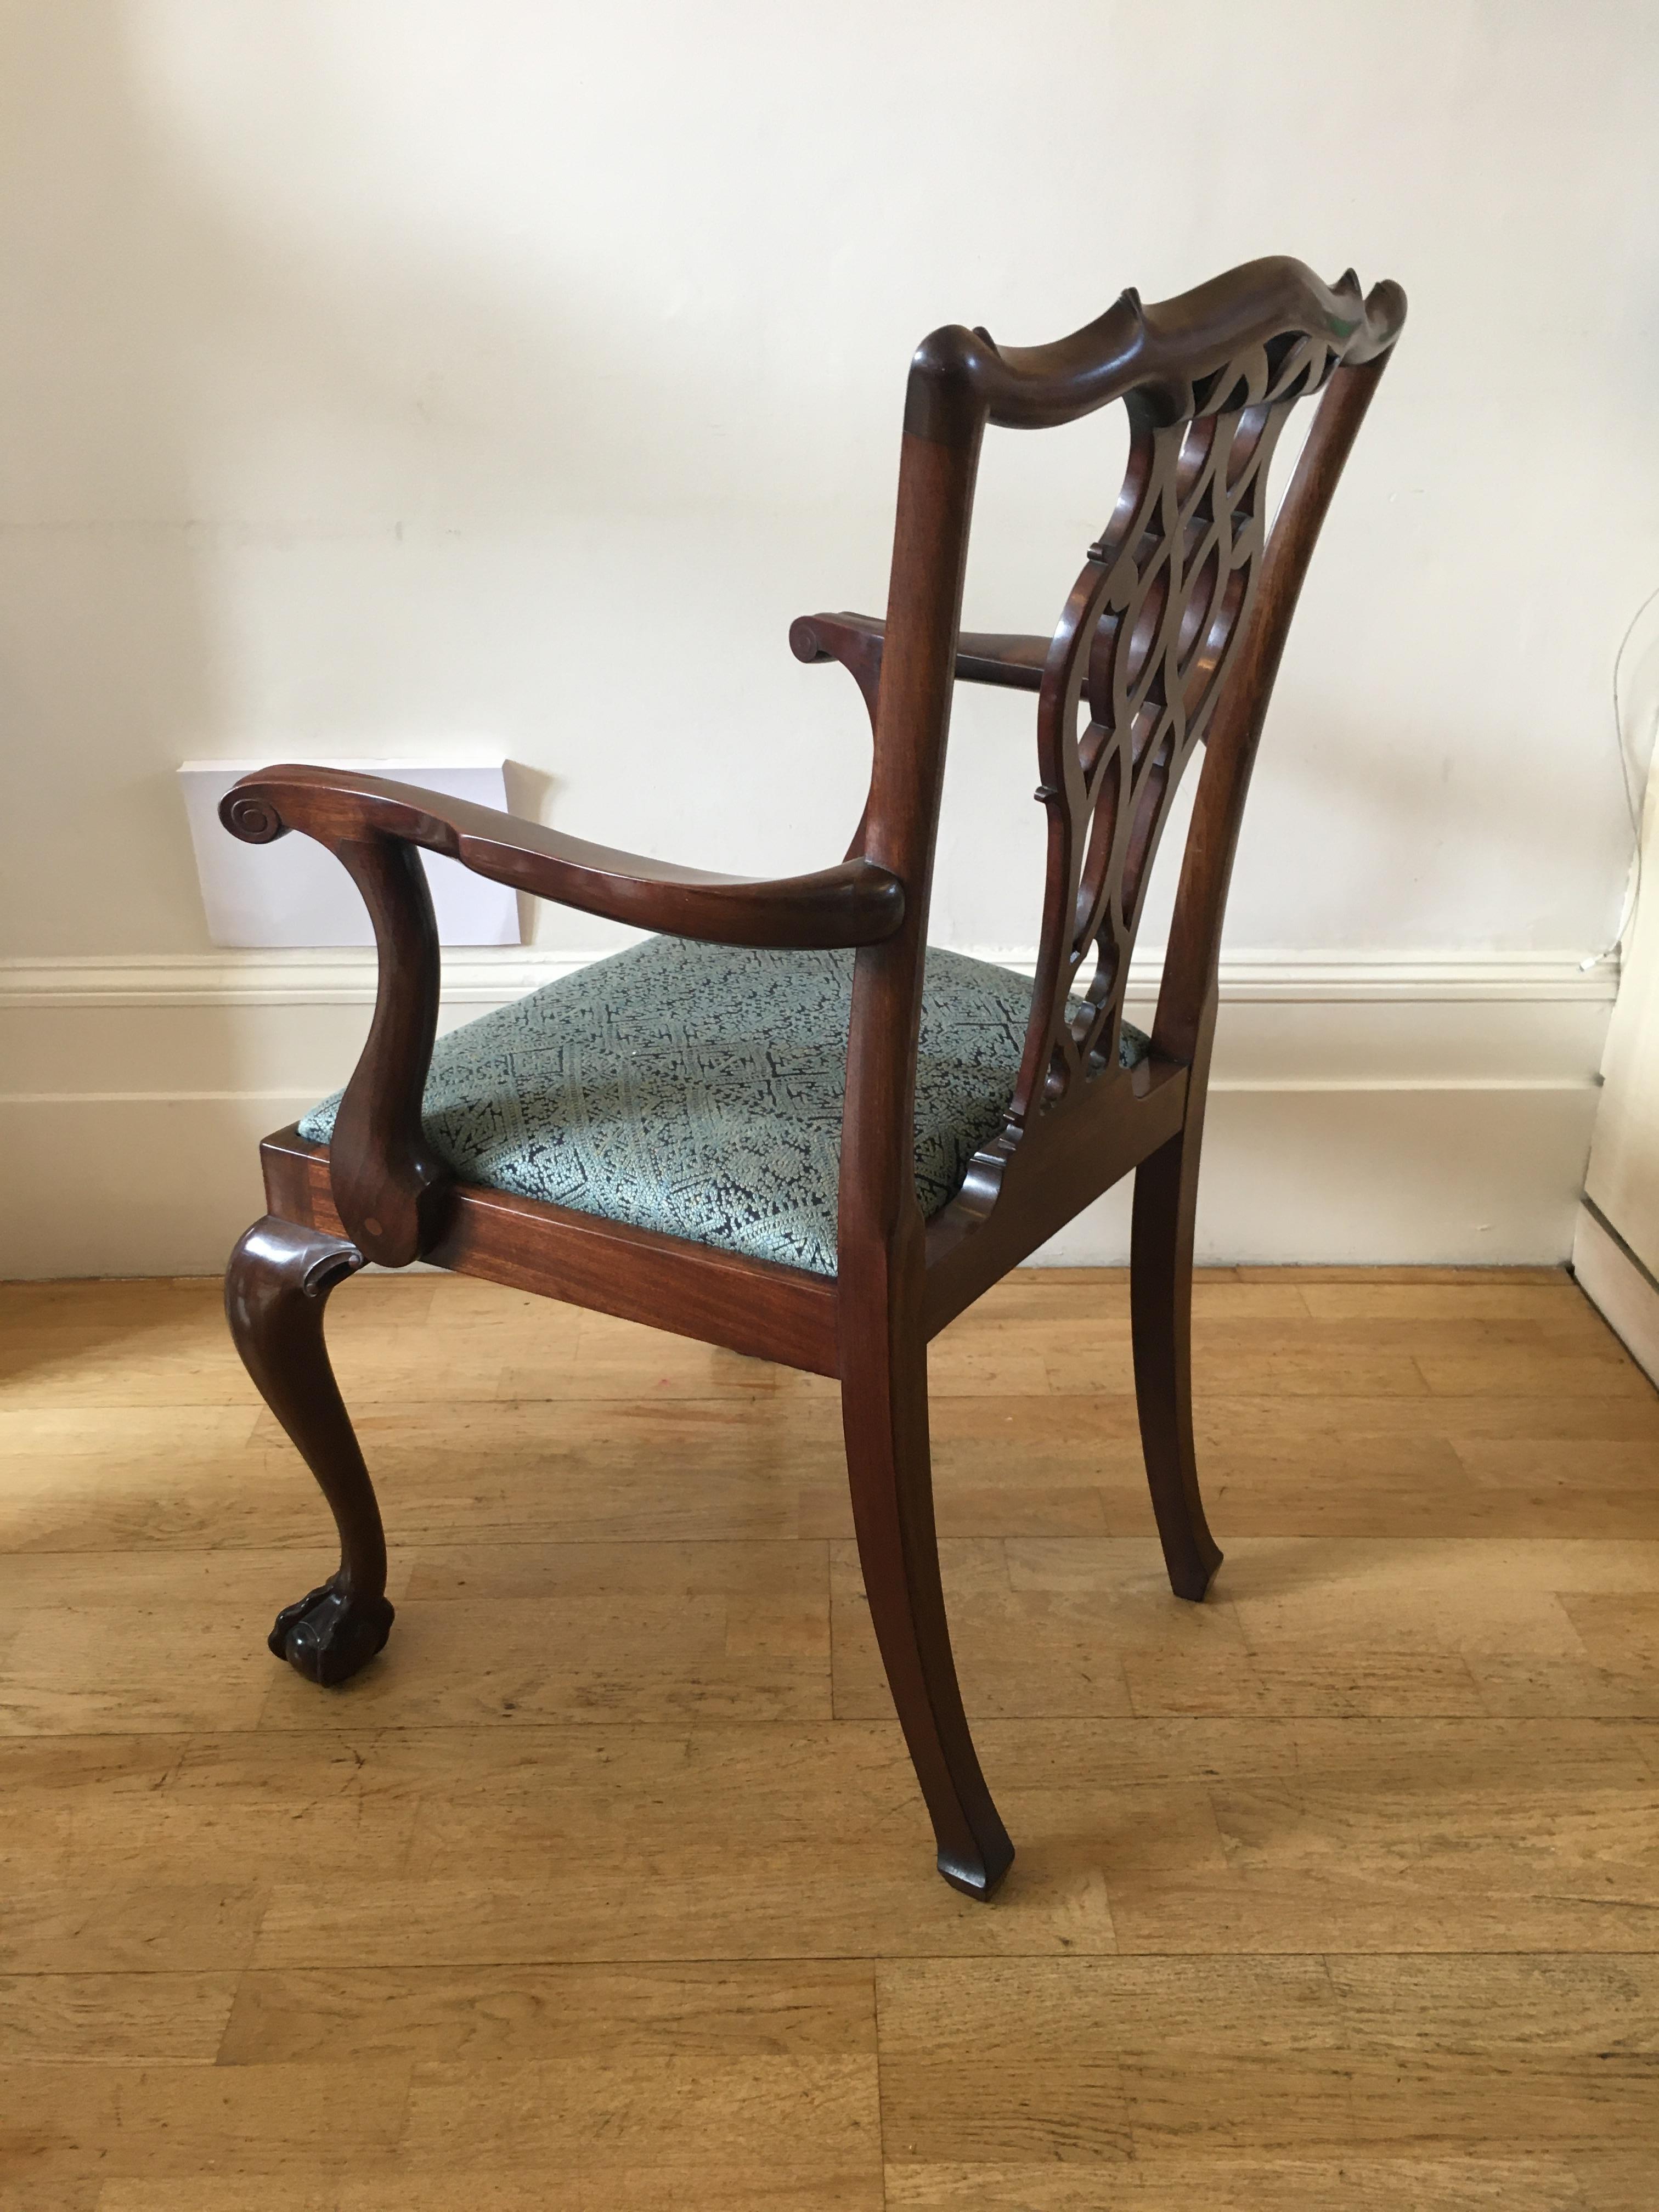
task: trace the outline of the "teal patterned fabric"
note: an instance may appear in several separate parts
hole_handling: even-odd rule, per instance
[[[839,1155],[854,954],[740,949],[658,937],[605,960],[441,1036],[435,1048],[423,1106],[428,1134],[460,1179],[829,1276],[836,1272]],[[915,1109],[915,1166],[920,1203],[930,1218],[958,1191],[974,1150],[999,1129],[1018,1074],[1030,1003],[1030,981],[1000,968],[932,947],[927,955]],[[299,1123],[307,1140],[328,1142],[339,1093]],[[1147,1039],[1125,1024],[1120,1056],[1126,1067],[1146,1057]]]

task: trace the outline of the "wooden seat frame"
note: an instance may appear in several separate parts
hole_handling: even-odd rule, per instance
[[[354,877],[373,918],[380,963],[374,1022],[326,1147],[282,1130],[261,1147],[269,1212],[241,1238],[227,1270],[227,1311],[246,1365],[323,1488],[340,1532],[339,1571],[278,1617],[270,1647],[315,1682],[342,1682],[382,1648],[392,1621],[380,1512],[323,1344],[326,1296],[367,1259],[396,1267],[419,1259],[839,1378],[856,1534],[875,1631],[948,1881],[975,1898],[993,1893],[1013,1857],[964,1718],[947,1631],[933,1511],[927,1372],[927,1340],[1127,1172],[1135,1171],[1131,1266],[1133,1362],[1146,1463],[1172,1588],[1200,1601],[1221,1559],[1200,1504],[1192,1430],[1189,1328],[1194,1220],[1224,908],[1255,751],[1299,588],[1336,483],[1405,316],[1398,286],[1325,285],[1299,263],[1252,263],[1158,307],[1127,293],[1097,322],[1048,348],[1003,349],[982,331],[941,329],[919,348],[909,372],[887,617],[805,617],[791,633],[799,659],[842,661],[862,690],[875,739],[868,801],[846,860],[817,874],[769,883],[706,874],[586,844],[514,817],[348,771],[279,765],[241,780],[222,808],[227,828],[256,843],[297,829],[328,846]],[[840,1181],[838,1274],[829,1279],[457,1181],[423,1133],[422,1103],[439,1012],[440,952],[419,848],[540,896],[657,932],[744,946],[856,948]],[[975,1154],[959,1195],[925,1221],[915,1190],[912,1119],[930,885],[953,684],[963,680],[1035,692],[1048,844],[1045,914],[1026,1051],[1004,1128]],[[1130,465],[1112,520],[1086,560],[1053,638],[960,634],[958,623],[977,459],[987,423],[1030,429],[1067,422],[1121,398],[1130,417]],[[1201,739],[1206,752],[1184,854],[1148,1058],[1129,1071],[1117,1063],[1123,994],[1151,866],[1183,766]],[[1266,468],[1290,409],[1323,392],[1277,523],[1267,530]]]

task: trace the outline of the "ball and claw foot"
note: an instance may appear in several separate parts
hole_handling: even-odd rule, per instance
[[[279,1613],[268,1641],[271,1653],[291,1664],[306,1679],[325,1687],[346,1682],[385,1647],[394,1617],[394,1607],[382,1596],[355,1596],[334,1577]]]

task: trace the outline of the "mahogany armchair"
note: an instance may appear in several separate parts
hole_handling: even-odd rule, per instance
[[[365,1260],[399,1267],[419,1258],[839,1378],[857,1539],[878,1644],[948,1882],[988,1898],[1013,1857],[965,1721],[946,1627],[930,1486],[927,1343],[938,1330],[1131,1170],[1133,1357],[1146,1469],[1173,1590],[1200,1601],[1220,1561],[1200,1499],[1190,1406],[1189,1324],[1194,1221],[1224,903],[1254,756],[1291,615],[1323,517],[1406,312],[1396,285],[1325,284],[1292,259],[1266,259],[1152,308],[1129,291],[1095,323],[1050,346],[1014,351],[959,326],[928,337],[909,369],[888,613],[805,617],[790,635],[802,661],[840,660],[857,680],[874,728],[869,799],[845,860],[817,873],[771,882],[712,875],[586,844],[520,819],[363,775],[283,765],[242,779],[223,803],[225,827],[251,842],[303,830],[337,854],[365,897],[379,945],[379,995],[366,1048],[343,1093],[261,1147],[269,1212],[241,1238],[227,1271],[227,1311],[243,1360],[325,1492],[342,1540],[338,1571],[277,1617],[270,1646],[316,1683],[341,1683],[381,1650],[392,1621],[380,1510],[322,1340],[325,1300]],[[1036,982],[926,947],[931,872],[954,682],[1031,691],[1048,848]],[[958,634],[976,459],[987,423],[1035,430],[1123,400],[1132,431],[1127,477],[1050,638]],[[420,848],[536,895],[660,933],[437,1043],[440,957]],[[1182,772],[1206,744],[1151,1037],[1123,1022],[1124,989],[1151,867]],[[1267,530],[1267,465],[1293,405],[1324,393],[1277,522]]]

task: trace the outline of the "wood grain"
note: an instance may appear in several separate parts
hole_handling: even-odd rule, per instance
[[[401,1642],[343,1691],[319,1692],[264,1653],[261,1625],[321,1553],[309,1483],[235,1364],[210,1284],[7,1286],[0,1321],[0,2202],[88,2212],[366,2212],[391,2198],[419,2212],[686,2212],[686,2208],[1134,2212],[1650,2212],[1659,2028],[1659,1403],[1565,1275],[1200,1272],[1194,1288],[1195,1417],[1230,1553],[1204,1608],[1170,1597],[1139,1465],[1125,1279],[1067,1270],[1012,1278],[936,1340],[933,1427],[943,1564],[967,1709],[1021,1857],[989,1909],[916,1877],[927,1831],[861,1601],[833,1388],[798,1374],[459,1276],[355,1280],[332,1347],[403,1534],[389,1559]],[[1515,1358],[1558,1359],[1562,1396],[1510,1389]],[[1377,1360],[1416,1367],[1423,1389],[1379,1390]],[[1455,1392],[1427,1387],[1435,1361],[1458,1363]],[[396,1389],[368,1387],[400,1340]]]

